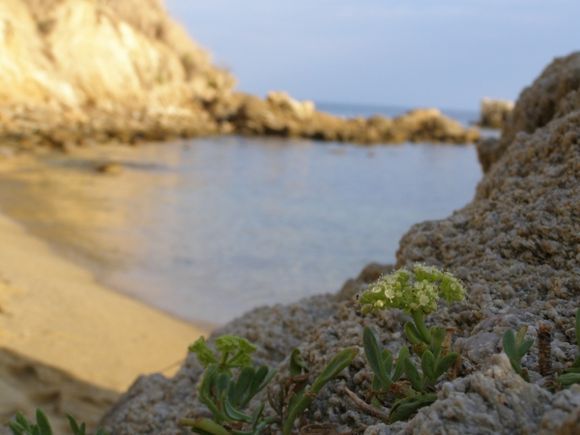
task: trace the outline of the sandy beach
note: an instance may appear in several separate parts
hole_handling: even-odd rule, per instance
[[[66,409],[67,398],[76,396],[88,398],[89,406],[83,410],[82,400],[74,399],[81,418],[94,418],[111,404],[118,393],[128,388],[139,375],[155,372],[172,373],[186,356],[187,346],[207,330],[173,318],[99,284],[92,273],[60,256],[45,242],[32,236],[18,224],[0,215],[0,353],[0,372],[2,376],[0,394],[3,421],[18,410],[30,411],[36,406],[44,405],[50,414],[73,412]]]

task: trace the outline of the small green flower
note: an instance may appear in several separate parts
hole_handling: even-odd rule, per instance
[[[215,339],[215,346],[220,354],[219,358],[208,345],[204,337],[201,337],[192,344],[189,348],[190,352],[195,353],[200,363],[206,368],[212,364],[219,364],[222,369],[228,370],[232,368],[250,367],[252,363],[251,356],[255,351],[256,347],[245,339],[241,337],[229,335],[225,335]]]
[[[204,337],[202,336],[189,346],[189,352],[195,353],[199,361],[203,367],[207,367],[211,364],[217,363],[218,361],[212,350],[209,347]]]
[[[410,269],[400,269],[391,274],[382,277],[363,293],[360,301],[364,311],[369,311],[387,308],[395,308],[403,310],[409,313],[418,312],[428,314],[436,310],[438,299],[442,298],[449,302],[460,301],[464,299],[465,289],[459,280],[449,273],[441,271],[435,267],[416,264]]]

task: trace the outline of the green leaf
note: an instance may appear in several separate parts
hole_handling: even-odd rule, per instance
[[[295,348],[291,354],[289,368],[291,376],[298,376],[304,372],[308,372],[308,367],[306,363],[302,357],[301,353],[299,349]]]
[[[46,416],[42,410],[38,409],[36,411],[36,419],[37,423],[40,433],[40,435],[53,435],[53,433],[49,422]]]
[[[412,345],[416,345],[424,343],[423,342],[419,333],[416,328],[414,324],[410,322],[407,322],[404,327],[404,330],[407,338]]]
[[[301,391],[294,396],[288,406],[288,414],[283,424],[282,431],[284,435],[290,435],[295,421],[304,411],[310,404],[325,384],[335,377],[344,369],[349,366],[358,353],[358,349],[354,348],[349,348],[342,351],[331,360],[312,384],[307,393]]]
[[[413,311],[411,314],[414,321],[415,328],[418,333],[418,336],[425,344],[430,345],[432,341],[430,333],[425,324],[424,320],[425,316],[423,312],[419,311]]]
[[[222,355],[222,363],[226,365],[227,368],[232,368],[250,366],[252,365],[251,356],[257,348],[247,340],[241,337],[230,335],[224,335],[219,337],[215,341],[216,347]],[[227,360],[227,355],[234,355],[231,359]]]
[[[414,389],[421,392],[423,389],[421,378],[416,368],[410,359],[406,359],[404,364],[405,368],[405,373],[407,377]]]
[[[575,329],[576,333],[576,338],[577,346],[580,353],[580,308],[578,308],[576,312],[576,325]]]
[[[402,421],[406,420],[417,412],[422,407],[428,406],[435,402],[437,398],[435,394],[427,394],[425,395],[402,399],[395,403],[389,415],[389,423],[393,423],[397,421]]]
[[[387,349],[384,349],[382,353],[382,359],[385,370],[385,371],[389,377],[392,372],[393,368],[393,360],[391,352]]]
[[[560,375],[558,378],[558,382],[564,386],[568,386],[573,384],[580,383],[580,373],[567,373]]]
[[[342,351],[331,360],[322,372],[316,379],[309,390],[317,394],[324,385],[339,374],[342,370],[349,366],[358,353],[358,349],[354,348],[350,348]]]
[[[431,348],[434,357],[437,358],[441,352],[443,341],[444,343],[446,333],[445,329],[440,327],[433,327],[430,332],[432,337]]]
[[[209,347],[204,337],[202,336],[196,340],[193,344],[189,346],[189,352],[196,354],[197,359],[203,367],[207,367],[211,364],[214,364],[218,362],[217,358],[213,352]]]
[[[376,380],[377,378],[380,385],[380,389],[386,390],[390,387],[391,381],[389,377],[389,374],[386,369],[382,353],[375,335],[369,327],[365,327],[363,334],[363,344],[366,357],[369,364],[374,373]]]
[[[219,424],[208,418],[201,417],[203,418],[189,419],[182,419],[179,423],[183,426],[190,427],[194,431],[198,433],[212,435],[230,435],[229,431]]]
[[[516,345],[516,347],[520,347],[518,346],[524,341],[527,331],[528,327],[525,325],[518,329],[515,339]]]
[[[534,341],[532,339],[528,339],[519,345],[518,352],[518,356],[520,361],[526,354],[529,350],[533,344]]]
[[[244,367],[241,371],[236,382],[232,383],[229,390],[229,398],[232,403],[236,406],[242,406],[245,399],[251,392],[250,388],[252,384],[254,376],[256,375],[255,370],[251,367]]]
[[[423,354],[421,360],[421,364],[424,375],[432,381],[436,381],[435,368],[435,359],[431,351],[427,350]]]
[[[231,403],[225,394],[223,398],[224,408],[224,412],[228,419],[235,421],[248,423],[252,422],[252,418],[244,413],[235,408]]]
[[[67,419],[69,423],[70,428],[74,435],[86,435],[86,429],[84,424],[83,424],[81,429],[76,421],[73,416],[67,415]]]
[[[503,347],[504,351],[510,360],[511,361],[517,358],[516,344],[514,332],[510,329],[505,332],[503,336]],[[513,367],[513,362],[512,365]]]
[[[398,381],[403,374],[405,370],[405,363],[409,358],[410,353],[407,347],[405,345],[400,349],[392,378],[393,382]]]

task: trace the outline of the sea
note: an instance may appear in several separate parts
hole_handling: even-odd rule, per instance
[[[106,146],[78,155],[47,155],[41,163],[0,175],[0,211],[20,222],[34,234],[48,241],[59,253],[94,271],[96,279],[108,286],[188,321],[218,326],[258,306],[294,302],[306,296],[337,291],[348,278],[355,277],[368,262],[394,263],[400,238],[416,223],[444,218],[471,200],[482,174],[474,145],[438,145],[429,143],[367,146],[275,138],[249,138],[233,136],[144,145],[137,148]],[[319,103],[318,108],[341,116],[399,115],[408,109],[402,108]],[[92,169],[99,161],[117,161],[123,170],[118,174],[98,174]],[[465,124],[475,121],[478,113],[465,111],[444,111]]]

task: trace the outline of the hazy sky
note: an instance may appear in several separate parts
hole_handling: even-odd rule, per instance
[[[580,0],[204,0],[166,0],[171,13],[186,26],[194,38],[211,51],[218,63],[231,69],[239,81],[239,89],[262,95],[269,90],[286,90],[296,97],[331,102],[371,103],[385,105],[434,106],[446,108],[477,108],[482,95],[515,99],[521,88],[529,83],[553,57],[580,49]]]

